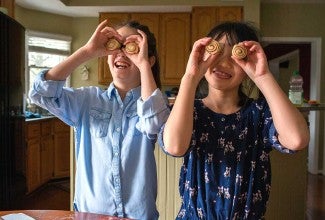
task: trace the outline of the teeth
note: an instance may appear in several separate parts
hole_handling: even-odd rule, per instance
[[[213,73],[221,77],[226,78],[230,78],[231,76],[232,75],[222,72],[218,72],[220,71],[213,70]]]
[[[115,65],[117,68],[122,69],[123,68],[127,68],[128,66],[126,63],[122,62],[116,62]]]

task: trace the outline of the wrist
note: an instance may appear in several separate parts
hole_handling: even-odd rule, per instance
[[[199,83],[202,78],[203,77],[196,75],[198,74],[186,73],[185,73],[182,78],[181,80],[182,82],[191,84],[193,86],[197,87]]]

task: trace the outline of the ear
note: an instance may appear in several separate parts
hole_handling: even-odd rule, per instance
[[[155,64],[156,60],[156,57],[155,56],[151,56],[149,59],[149,64],[150,62],[151,67]]]

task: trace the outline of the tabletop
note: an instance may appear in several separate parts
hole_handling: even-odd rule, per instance
[[[78,212],[62,210],[15,210],[11,211],[0,211],[0,219],[5,219],[4,216],[11,217],[13,218],[7,218],[10,219],[31,219],[27,217],[30,217],[36,220],[129,220],[126,218],[120,218],[112,216],[97,214],[92,213]],[[8,215],[13,214],[18,214],[21,213],[21,215],[12,216],[8,216]],[[22,218],[25,217],[27,218]]]

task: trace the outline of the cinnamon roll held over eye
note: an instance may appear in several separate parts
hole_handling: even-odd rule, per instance
[[[107,49],[111,51],[114,50],[121,48],[122,44],[121,46],[121,43],[114,38],[110,38],[112,39],[109,39],[106,45]]]
[[[247,55],[247,51],[246,47],[242,45],[236,44],[235,46],[234,44],[232,51],[232,55],[238,59],[244,59]]]
[[[205,48],[205,50],[209,53],[213,55],[217,53],[221,53],[223,48],[222,47],[220,43],[215,40],[212,40]]]
[[[130,54],[134,54],[139,53],[139,48],[138,44],[134,42],[129,42],[131,43],[127,43],[125,46],[125,51]]]

